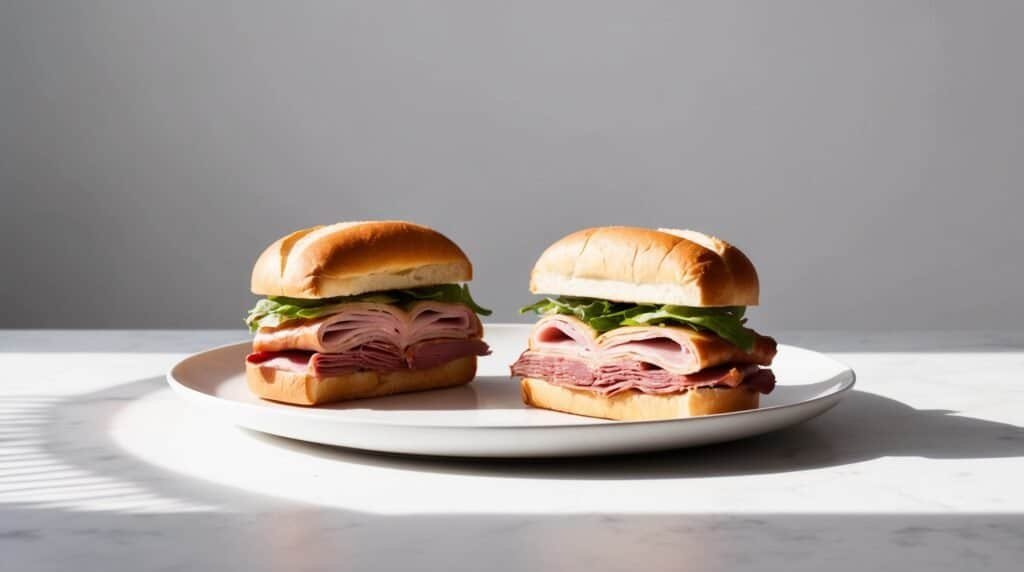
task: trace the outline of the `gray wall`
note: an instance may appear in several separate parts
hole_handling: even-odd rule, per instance
[[[518,319],[513,309],[528,300],[526,274],[543,246],[572,229],[611,223],[689,227],[716,233],[744,248],[761,270],[763,304],[754,324],[771,328],[1013,328],[1023,322],[1024,102],[1024,3],[1018,2],[450,2],[73,2],[0,0],[0,180],[1,327],[235,327],[252,300],[246,289],[251,262],[266,243],[295,228],[346,219],[398,217],[433,225],[462,244],[477,264],[477,298],[497,309],[496,319]]]

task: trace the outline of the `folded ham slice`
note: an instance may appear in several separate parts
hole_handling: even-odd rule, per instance
[[[651,394],[676,393],[699,387],[736,387],[742,384],[762,393],[770,393],[774,387],[775,379],[771,370],[759,368],[756,364],[736,365],[721,365],[690,374],[674,374],[662,369],[651,369],[641,362],[629,360],[619,360],[601,363],[590,360],[528,350],[512,365],[512,375],[540,379],[552,384],[594,391],[608,397],[631,389]]]
[[[755,346],[751,352],[746,352],[716,335],[697,331],[687,327],[654,326],[642,327],[621,327],[599,335],[585,323],[571,316],[553,315],[542,318],[533,329],[529,343],[529,349],[547,354],[593,359],[643,362],[675,374],[688,374],[721,364],[748,364],[769,365],[777,352],[775,339],[757,334]]]
[[[489,355],[490,350],[487,344],[479,338],[471,339],[438,339],[419,342],[408,348],[404,353],[404,362],[410,369],[427,369],[440,366],[452,360],[472,355],[477,356]]]
[[[338,313],[311,320],[296,320],[274,328],[261,328],[255,335],[253,346],[255,352],[265,351],[304,350],[323,353],[342,353],[368,344],[385,343],[404,349],[424,340],[478,338],[482,335],[482,325],[474,312],[464,304],[424,301],[415,304],[407,311],[392,305],[373,303],[357,303],[345,304]]]

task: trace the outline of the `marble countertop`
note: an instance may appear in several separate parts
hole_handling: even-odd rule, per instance
[[[232,427],[189,407],[168,390],[163,373],[185,354],[247,337],[243,331],[0,331],[0,569],[7,570],[468,570],[716,570],[727,569],[852,570],[904,568],[927,570],[1020,570],[1024,550],[1024,332],[779,333],[780,341],[831,353],[858,371],[858,387],[833,410],[803,425],[761,437],[705,448],[627,457],[531,461],[446,460],[389,456],[304,444]]]

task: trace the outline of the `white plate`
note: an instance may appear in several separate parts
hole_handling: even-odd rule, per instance
[[[286,405],[260,400],[249,393],[244,377],[244,357],[251,349],[248,341],[194,354],[175,365],[166,376],[172,388],[189,401],[204,407],[227,422],[261,432],[317,443],[394,453],[474,457],[553,457],[633,453],[702,445],[758,435],[808,420],[832,408],[855,383],[852,369],[820,353],[783,344],[772,367],[779,382],[772,394],[762,397],[762,407],[757,410],[667,421],[619,422],[593,419],[526,407],[522,404],[517,380],[508,377],[508,366],[523,348],[530,328],[526,325],[500,324],[487,326],[485,336],[495,352],[481,360],[477,378],[472,384],[449,389],[354,401],[314,408]]]

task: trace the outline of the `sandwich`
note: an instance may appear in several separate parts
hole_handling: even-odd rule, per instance
[[[532,311],[542,316],[532,329],[527,349],[511,367],[512,375],[520,377],[522,398],[527,405],[591,417],[628,421],[670,419],[738,411],[759,407],[759,395],[771,392],[776,381],[769,367],[776,353],[776,341],[746,327],[745,310],[759,303],[759,282],[754,266],[740,250],[722,240],[695,231],[625,227],[601,227],[577,231],[552,244],[536,262],[531,275],[530,292],[548,295],[520,312]]]
[[[403,221],[342,222],[296,231],[269,245],[258,258],[252,272],[251,291],[262,297],[245,319],[254,335],[252,352],[245,360],[248,388],[260,398],[297,405],[313,405],[461,385],[474,380],[478,357],[489,353],[479,316],[491,314],[473,300],[465,283],[472,279],[472,266],[466,255],[455,243],[433,229]]]

